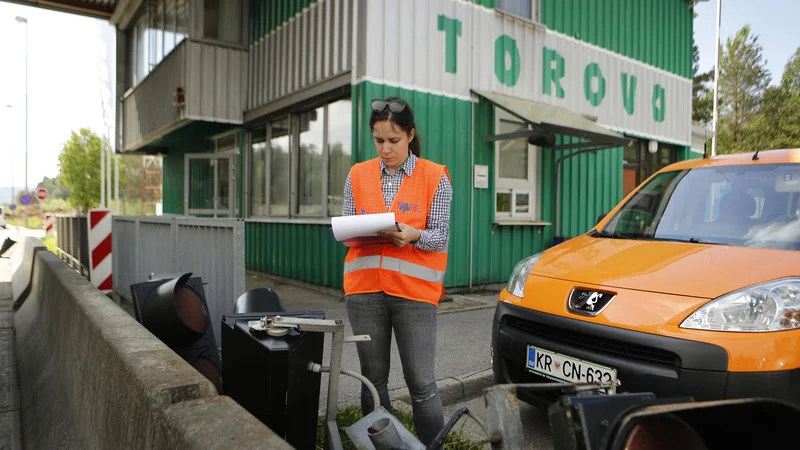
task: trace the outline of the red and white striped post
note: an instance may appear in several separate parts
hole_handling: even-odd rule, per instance
[[[89,211],[88,219],[89,223],[89,246],[90,280],[92,284],[105,293],[109,293],[113,289],[112,280],[112,215],[110,210],[101,208]]]
[[[44,224],[45,232],[45,237],[49,237],[49,236],[53,235],[54,229],[54,216],[51,214],[45,214],[45,220]]]

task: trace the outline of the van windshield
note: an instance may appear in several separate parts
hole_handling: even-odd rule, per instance
[[[743,166],[711,167],[658,173],[631,197],[596,236],[616,238],[676,241],[796,250],[800,249],[800,164],[755,164]]]

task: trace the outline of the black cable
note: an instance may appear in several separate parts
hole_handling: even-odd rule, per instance
[[[461,416],[469,412],[468,408],[465,407],[460,409],[452,416],[448,422],[433,441],[426,447],[426,450],[437,450],[441,449],[445,440],[447,436]]]

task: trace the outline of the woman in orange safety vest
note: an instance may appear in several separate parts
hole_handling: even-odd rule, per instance
[[[354,334],[369,334],[372,340],[357,344],[362,374],[372,382],[379,392],[381,406],[392,412],[387,387],[390,365],[391,336],[394,330],[404,375],[411,396],[415,428],[422,442],[427,446],[444,426],[442,403],[437,389],[434,368],[436,341],[437,305],[442,296],[449,237],[449,221],[452,192],[448,171],[444,166],[421,158],[420,137],[415,124],[413,111],[403,99],[391,98],[371,100],[370,126],[378,157],[352,166],[345,184],[343,215],[366,214],[393,212],[401,230],[379,232],[391,242],[350,247],[345,261],[344,280],[347,313]],[[365,414],[373,410],[373,399],[366,387],[362,385],[361,404]]]

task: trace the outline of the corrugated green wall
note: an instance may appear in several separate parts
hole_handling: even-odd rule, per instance
[[[467,0],[478,5],[483,6],[489,8],[495,8],[496,6],[497,0]]]
[[[246,251],[246,268],[294,279],[342,289],[343,280],[343,263],[348,249],[332,237],[328,225],[279,223],[247,222],[245,229]]]
[[[161,147],[166,154],[163,161],[162,183],[163,209],[164,214],[183,214],[184,184],[184,157],[186,153],[205,153],[210,151],[208,138],[231,129],[232,125],[203,122],[193,122],[165,136],[158,142],[151,144],[152,147]],[[205,178],[201,177],[194,179],[192,185],[194,190],[190,199],[201,199],[205,197],[208,190],[213,188],[210,171]],[[241,211],[242,174],[243,166],[242,162],[243,154],[240,147],[237,180],[239,210]],[[191,207],[205,207],[199,203],[193,203]]]
[[[679,75],[688,78],[692,78],[692,47],[693,13],[689,8],[687,0],[541,0],[541,20],[549,28]]]
[[[583,153],[563,160],[560,168],[561,174],[559,222],[559,230],[555,229],[555,221],[553,225],[553,233],[559,232],[559,236],[574,237],[584,233],[594,226],[599,215],[610,211],[622,198],[622,183],[623,151],[621,147],[589,153]],[[544,150],[542,157],[542,187],[546,198],[552,199],[552,205],[548,205],[547,216],[555,218],[555,208],[557,173],[557,159],[579,152],[580,149],[556,151]],[[581,142],[581,140],[565,136],[558,136],[557,145]]]
[[[474,142],[475,164],[489,166],[489,189],[472,189],[474,194],[473,277],[473,284],[483,284],[505,282],[516,264],[523,258],[543,250],[552,240],[551,227],[533,226],[501,226],[494,224],[495,152],[493,144],[483,142],[483,137],[495,133],[495,119],[492,105],[483,99],[474,106]],[[554,200],[542,194],[542,220],[546,221],[551,220],[548,212]],[[471,180],[467,180],[470,186],[457,194],[463,196],[470,196]]]
[[[250,44],[277,28],[288,19],[299,13],[305,8],[316,2],[316,0],[250,0],[249,8],[250,20]]]

